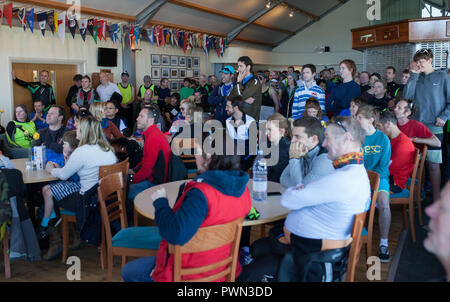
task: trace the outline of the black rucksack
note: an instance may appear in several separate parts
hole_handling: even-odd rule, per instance
[[[168,164],[167,175],[167,179],[165,179],[165,161],[163,152],[159,151],[157,159],[155,163],[154,169],[153,180],[153,184],[158,185],[166,182],[170,182],[187,179],[187,169],[185,165],[179,156],[172,154]]]

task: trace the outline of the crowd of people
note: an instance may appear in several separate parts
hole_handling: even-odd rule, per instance
[[[38,83],[27,83],[12,76],[15,82],[31,91],[34,109],[30,115],[25,105],[16,106],[13,120],[5,128],[9,145],[21,148],[44,145],[54,153],[44,169],[60,180],[43,186],[44,212],[37,234],[40,239],[50,236],[61,220],[59,207],[77,212],[79,201],[93,202],[98,182],[98,166],[114,164],[123,157],[129,158],[131,168],[127,199],[131,206],[137,194],[154,185],[154,179],[162,175],[167,181],[167,168],[172,155],[171,142],[175,136],[194,138],[195,126],[203,127],[208,120],[216,120],[227,135],[235,145],[244,144],[243,156],[224,152],[229,141],[223,140],[224,153],[208,154],[199,143],[194,146],[197,176],[183,186],[175,207],[170,209],[164,189],[156,191],[152,197],[156,211],[155,221],[163,239],[157,256],[135,260],[125,266],[121,274],[125,281],[171,281],[173,257],[167,253],[167,244],[186,244],[200,227],[224,223],[247,215],[251,208],[251,197],[246,186],[255,155],[265,136],[272,151],[276,149],[278,160],[268,167],[268,180],[278,182],[288,190],[281,196],[281,204],[291,211],[285,220],[277,222],[269,237],[258,240],[250,246],[248,230],[244,228],[237,271],[242,281],[261,281],[261,276],[254,274],[272,262],[277,269],[265,273],[280,281],[298,281],[301,268],[298,259],[307,253],[320,252],[331,241],[347,244],[355,215],[369,209],[371,194],[367,170],[377,172],[381,178],[377,200],[380,238],[377,254],[382,262],[390,261],[389,236],[391,221],[390,199],[408,194],[408,180],[412,175],[416,148],[421,152],[426,144],[427,183],[435,204],[444,199],[440,191],[449,178],[449,131],[444,126],[450,118],[450,83],[447,71],[433,70],[433,53],[426,49],[417,52],[410,66],[402,72],[401,84],[396,84],[396,67],[387,66],[384,80],[379,73],[358,72],[353,60],[343,60],[339,65],[339,74],[332,68],[318,71],[313,64],[304,64],[300,71],[291,66],[285,71],[253,70],[253,62],[247,55],[239,58],[236,67],[227,64],[221,71],[221,83],[215,76],[184,79],[184,86],[178,91],[170,91],[167,78],[161,79],[158,87],[147,74],[138,89],[129,82],[129,73],[123,72],[119,84],[111,83],[107,73],[100,72],[100,85],[94,90],[89,76],[76,75],[66,99],[67,109],[56,105],[52,87],[48,83],[48,71],[41,71]],[[219,259],[223,254],[207,253],[200,258],[193,254],[182,261],[188,266],[207,264]],[[157,161],[161,153],[164,159],[165,171],[158,171]],[[320,281],[323,274],[320,265],[311,280]],[[56,249],[49,249],[46,259],[54,258]],[[443,261],[449,261],[450,257],[441,252]],[[3,160],[5,166],[12,167],[7,160]]]

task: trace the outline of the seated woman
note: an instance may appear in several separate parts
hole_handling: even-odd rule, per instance
[[[364,105],[367,105],[367,103],[364,98],[360,97],[355,97],[357,98],[352,99],[350,103],[349,113],[353,119],[356,119],[356,115],[358,111],[359,108]]]
[[[14,120],[8,123],[6,129],[6,137],[8,142],[13,146],[21,148],[30,148],[33,137],[37,130],[34,122],[29,120],[29,116],[28,111],[25,105],[20,104],[15,107],[15,116]]]
[[[58,209],[54,212],[54,204],[53,199],[60,201],[71,194],[80,191],[80,184],[78,175],[76,173],[66,181],[53,182],[43,187],[42,192],[44,200],[44,214],[37,235],[39,240],[50,234],[61,221]],[[62,139],[63,143],[63,148],[64,162],[59,163],[48,161],[46,166],[46,170],[52,168],[61,168],[69,159],[74,150],[78,147],[79,141],[76,137],[76,131],[70,131],[65,133]]]
[[[89,112],[99,121],[102,127],[104,133],[108,141],[115,140],[126,137],[120,132],[120,131],[118,127],[111,121],[109,120],[105,117],[104,108],[105,104],[101,102],[98,102],[91,104],[89,108]]]
[[[366,103],[373,99],[375,97],[374,94],[375,94],[374,89],[374,85],[376,81],[381,80],[381,75],[378,73],[372,73],[370,76],[369,80],[369,84],[371,88],[363,93],[362,92],[362,97],[366,102]]]
[[[375,97],[368,101],[368,104],[373,106],[381,112],[388,108],[389,106],[390,98],[386,96],[387,88],[385,82],[381,80],[376,80],[373,86],[374,96]]]
[[[181,101],[180,108],[180,112],[173,120],[173,122],[168,132],[172,135],[178,132],[181,127],[186,124],[185,120],[187,112],[188,112],[189,108],[194,107],[196,107],[195,106],[194,102],[188,99],[186,99]]]
[[[305,104],[305,110],[303,116],[307,116],[314,117],[320,121],[322,125],[325,129],[326,124],[328,121],[328,116],[324,115],[321,109],[319,101],[316,98],[312,97],[308,98]]]
[[[278,161],[273,165],[268,165],[268,180],[275,182],[280,182],[280,177],[283,171],[289,162],[289,153],[291,134],[291,129],[288,121],[281,113],[276,113],[268,117],[266,128],[266,134],[270,143],[271,148],[278,148]],[[272,155],[270,154],[265,157],[270,160]]]
[[[95,195],[98,182],[99,172],[99,167],[102,166],[115,164],[117,160],[109,141],[105,140],[103,131],[99,121],[92,116],[85,116],[78,121],[76,129],[76,138],[80,141],[79,145],[73,152],[63,168],[58,168],[53,165],[46,165],[46,171],[53,176],[62,180],[67,180],[75,174],[78,174],[80,181],[80,190],[69,195],[57,203],[58,206],[73,212],[77,212],[77,206],[79,202],[87,201]],[[98,212],[97,208],[94,209]]]
[[[146,257],[135,260],[125,265],[122,271],[122,277],[125,282],[164,281],[173,281],[173,255],[168,254],[168,243],[184,245],[196,234],[197,230],[201,227],[223,224],[247,215],[251,208],[251,197],[246,185],[249,179],[248,174],[239,170],[240,156],[236,155],[204,154],[200,146],[196,146],[198,152],[195,156],[197,165],[200,175],[186,183],[181,195],[172,209],[168,203],[165,190],[161,189],[155,192],[152,197],[155,208],[155,221],[159,228],[160,233],[163,239],[156,257]],[[221,248],[196,254],[183,255],[182,259],[183,267],[193,267],[206,265],[219,261],[228,257],[230,246],[225,246]],[[224,137],[223,148],[221,154],[226,154],[226,141]],[[240,274],[241,268],[238,262],[236,271],[236,275]],[[196,277],[204,277],[209,274],[204,274]],[[224,277],[216,281],[225,281]],[[214,273],[221,270],[215,270]]]

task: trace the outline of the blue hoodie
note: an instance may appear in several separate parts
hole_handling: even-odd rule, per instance
[[[160,198],[154,201],[155,215],[155,221],[159,229],[160,234],[168,243],[183,245],[189,241],[195,234],[205,219],[209,210],[206,198],[202,192],[198,189],[194,188],[187,193],[181,207],[174,213],[168,202],[167,198]],[[211,170],[203,173],[194,178],[193,180],[202,179],[202,182],[209,184],[223,194],[235,197],[240,197],[245,191],[249,178],[248,174],[242,171],[234,170],[220,171],[222,170]],[[180,191],[184,192],[184,183]]]

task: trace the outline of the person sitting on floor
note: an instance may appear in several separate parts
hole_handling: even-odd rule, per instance
[[[331,160],[327,156],[327,151],[320,145],[323,138],[323,129],[319,119],[312,117],[303,117],[296,120],[293,124],[292,134],[293,136],[289,152],[289,163],[283,172],[280,178],[280,183],[287,188],[300,185],[305,185],[333,172],[333,168]]]
[[[390,197],[395,198],[397,193],[406,193],[408,197],[410,192],[406,189],[407,181],[411,177],[414,168],[415,154],[415,148],[411,140],[397,127],[397,120],[392,112],[386,111],[380,115],[378,127],[390,140],[391,146],[391,163],[389,167],[390,174],[389,181],[390,194],[395,194]]]
[[[169,206],[165,189],[158,189],[152,196],[155,213],[155,222],[158,226],[163,239],[161,243],[156,257],[147,257],[138,259],[126,264],[122,270],[122,277],[125,282],[168,282],[173,281],[174,256],[168,253],[168,244],[184,245],[194,236],[200,227],[211,226],[230,222],[240,217],[245,217],[251,209],[251,198],[247,185],[249,178],[248,174],[240,170],[240,156],[234,155],[205,154],[201,146],[196,145],[197,151],[195,157],[198,170],[200,174],[191,181],[187,182],[180,190],[182,194],[177,200],[173,208]],[[184,268],[196,267],[218,262],[228,257],[230,249],[229,245],[214,250],[182,256],[182,264]],[[207,277],[210,273],[192,275],[192,278]],[[224,136],[222,153],[226,154],[226,141]],[[237,262],[236,275],[240,274],[241,268]],[[217,281],[225,281],[224,276]]]
[[[260,281],[265,277],[270,276],[280,282],[296,282],[301,281],[302,272],[307,268],[302,266],[300,259],[307,254],[319,252],[330,249],[330,243],[334,244],[333,248],[348,246],[355,215],[368,210],[370,205],[370,182],[364,166],[364,161],[361,148],[365,138],[365,134],[358,122],[348,117],[337,117],[336,122],[327,125],[323,147],[328,149],[328,159],[333,162],[334,171],[305,185],[294,186],[286,190],[281,197],[281,205],[291,211],[286,218],[283,229],[271,230],[272,237],[257,240],[252,246],[251,251],[255,258],[255,262],[246,267],[238,281]],[[313,263],[310,268],[306,280],[314,282],[320,282],[324,273],[322,266],[317,263]],[[261,274],[262,269],[266,271]]]

